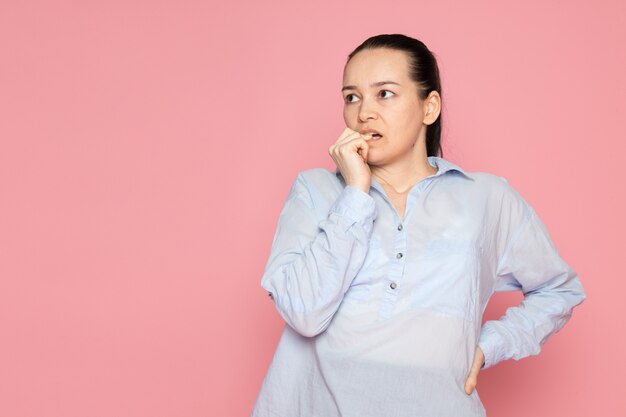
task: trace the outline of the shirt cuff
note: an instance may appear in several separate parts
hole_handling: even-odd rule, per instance
[[[481,369],[486,369],[494,365],[499,362],[498,355],[498,351],[501,347],[501,341],[499,335],[493,331],[492,327],[483,325],[479,338],[478,344],[484,354],[485,358],[485,363]]]
[[[377,208],[374,199],[369,194],[358,188],[349,185],[344,188],[342,192],[331,208],[330,211],[339,215],[347,218],[352,221],[352,224],[357,223],[361,225],[369,234],[373,227],[373,222],[377,215]]]

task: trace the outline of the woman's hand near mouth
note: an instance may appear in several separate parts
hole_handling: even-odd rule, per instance
[[[339,169],[347,184],[362,190],[367,193],[369,190],[371,182],[371,172],[367,161],[369,146],[366,140],[371,138],[371,134],[367,134],[363,135],[351,129],[346,127],[334,144],[329,147],[329,153]]]

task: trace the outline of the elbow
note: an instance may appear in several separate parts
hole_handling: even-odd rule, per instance
[[[324,332],[328,327],[341,301],[341,298],[319,295],[315,297],[311,296],[304,296],[299,292],[295,291],[291,291],[283,285],[279,286],[275,285],[269,278],[264,277],[262,283],[262,287],[270,294],[276,309],[285,322],[295,331],[301,335],[307,337],[314,337]]]
[[[332,318],[332,314],[325,314],[325,309],[320,311],[320,310],[314,312],[310,311],[305,311],[291,308],[285,309],[280,303],[276,303],[276,307],[279,313],[286,323],[296,332],[305,337],[314,337],[324,332],[328,327]]]
[[[304,309],[302,305],[295,305],[291,303],[284,304],[286,300],[274,297],[275,306],[280,315],[291,328],[301,335],[307,337],[314,337],[324,332],[328,327],[332,319],[333,315],[328,308],[323,308],[315,310]]]
[[[587,295],[578,276],[574,272],[574,277],[571,279],[570,284],[568,291],[565,292],[565,296],[568,297],[569,295],[569,304],[573,307],[577,306],[586,301]]]
[[[334,310],[329,305],[313,310],[306,308],[304,304],[299,300],[293,300],[287,295],[278,293],[271,285],[264,285],[263,287],[267,292],[269,299],[273,301],[276,309],[285,322],[294,330],[301,335],[307,337],[313,337],[318,335],[325,331],[329,325],[334,314]]]
[[[539,293],[543,296],[555,296],[562,300],[562,303],[567,312],[582,303],[587,297],[586,293],[578,276],[575,271],[569,268],[566,271],[549,281],[549,284],[531,291],[529,293]]]

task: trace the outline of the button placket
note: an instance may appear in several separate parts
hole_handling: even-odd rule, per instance
[[[396,217],[395,225],[389,225],[395,228],[398,233],[394,235],[394,249],[396,260],[389,267],[387,281],[386,295],[381,305],[379,312],[379,316],[383,318],[389,318],[392,314],[400,297],[402,297],[402,291],[399,285],[404,277],[405,263],[405,256],[407,245],[407,235],[401,218]]]
[[[396,281],[392,281],[389,286],[392,290],[396,289],[398,285]],[[399,252],[395,255],[398,260],[402,259],[404,255],[403,252]],[[399,231],[403,231],[403,227],[402,223],[400,223],[397,227],[398,232]],[[406,237],[403,233],[402,238],[403,243],[402,247],[406,245]]]

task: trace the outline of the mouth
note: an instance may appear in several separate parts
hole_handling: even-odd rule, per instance
[[[366,130],[360,132],[360,133],[365,136],[369,136],[371,138],[368,140],[378,140],[382,138],[382,134],[372,129],[368,129]]]

